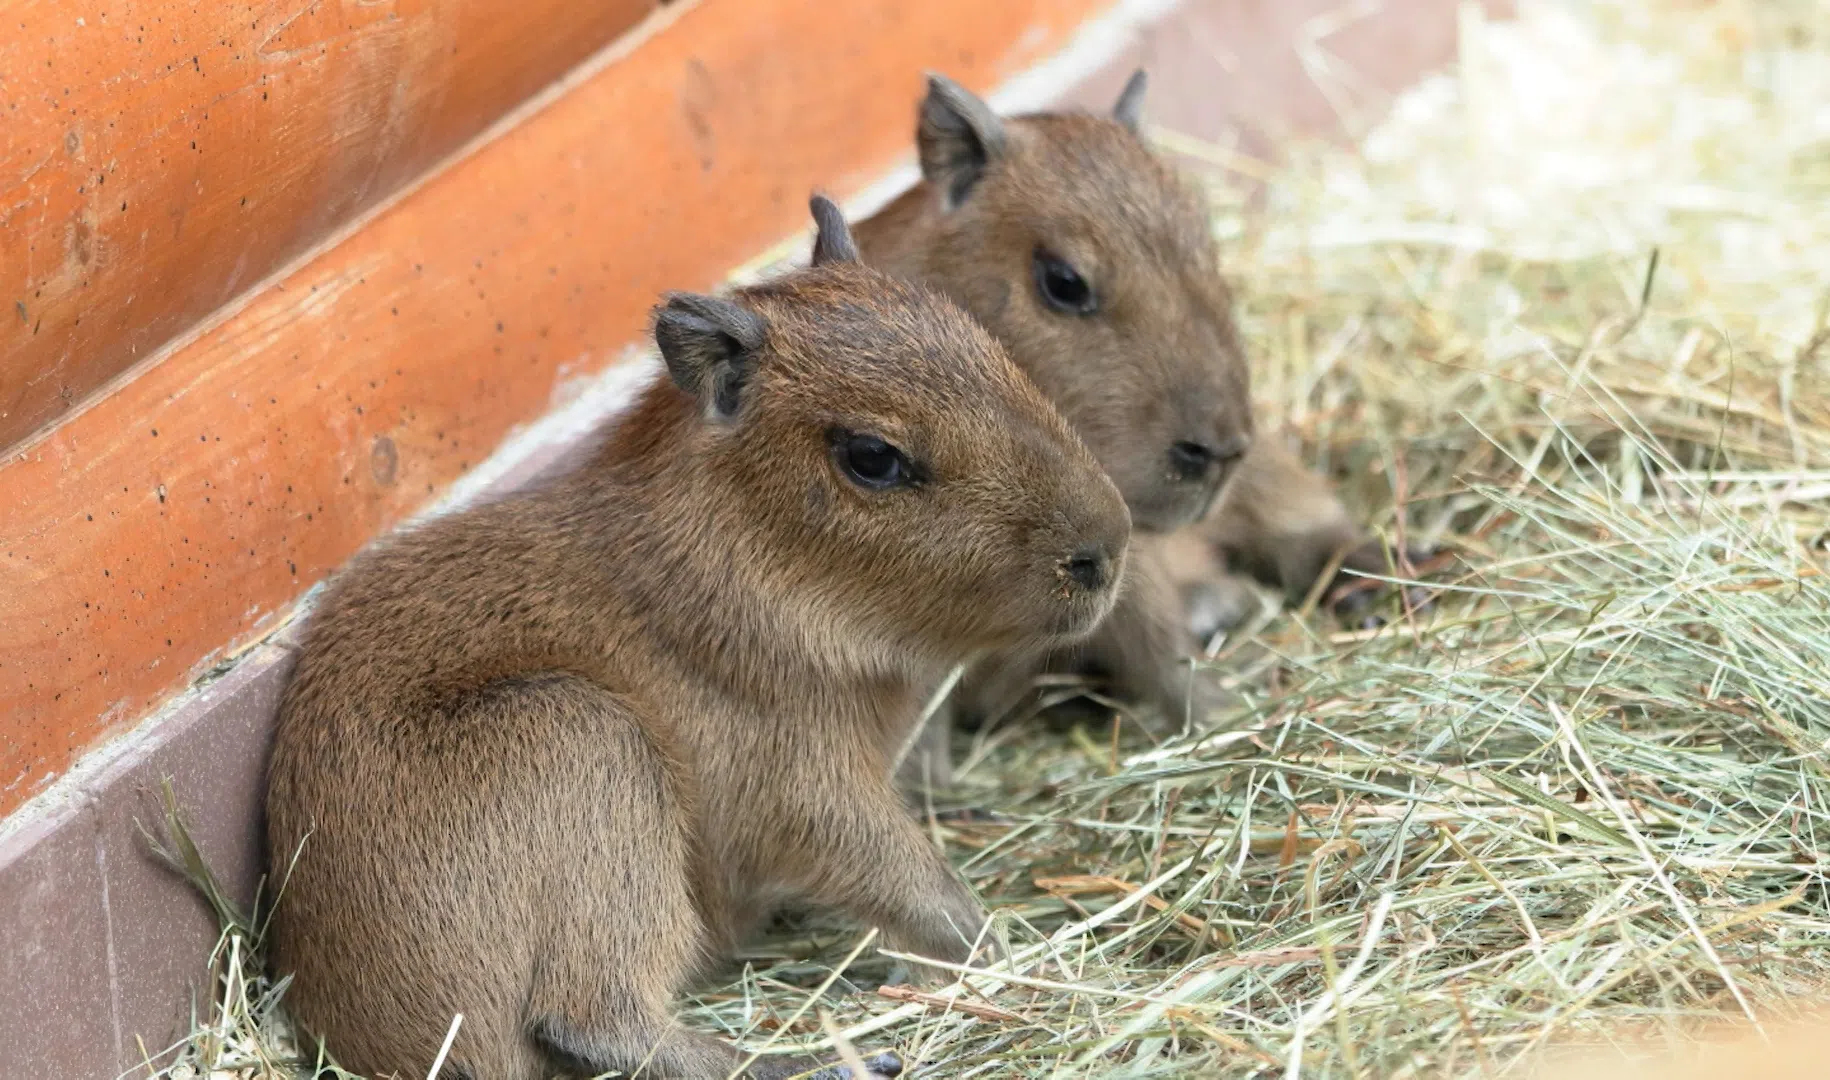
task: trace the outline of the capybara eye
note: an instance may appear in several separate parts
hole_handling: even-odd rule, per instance
[[[912,471],[906,458],[900,450],[876,436],[852,432],[836,432],[833,437],[834,455],[843,473],[855,484],[872,490],[882,490],[910,483]]]
[[[1039,292],[1049,306],[1066,313],[1081,315],[1091,314],[1096,308],[1096,300],[1091,288],[1082,276],[1067,262],[1043,249],[1037,249],[1034,256],[1034,274]]]

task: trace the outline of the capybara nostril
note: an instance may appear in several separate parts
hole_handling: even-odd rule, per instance
[[[1169,451],[1170,468],[1175,476],[1186,481],[1199,481],[1226,477],[1244,456],[1250,444],[1250,437],[1243,434],[1236,434],[1213,443],[1206,443],[1184,440],[1172,444]]]
[[[1201,443],[1190,441],[1179,441],[1172,444],[1169,450],[1170,467],[1177,477],[1186,480],[1196,480],[1204,477],[1216,459],[1213,449]]]
[[[1231,476],[1244,458],[1251,443],[1250,436],[1243,434],[1235,434],[1209,449],[1213,459],[1217,467],[1214,474],[1217,483],[1223,483]]]
[[[1250,436],[1242,433],[1233,435],[1210,450],[1213,459],[1224,467],[1229,468],[1238,463],[1245,455],[1251,444]]]
[[[1067,576],[1080,587],[1089,590],[1099,590],[1109,582],[1111,558],[1104,550],[1089,546],[1081,549],[1065,561],[1063,568]]]

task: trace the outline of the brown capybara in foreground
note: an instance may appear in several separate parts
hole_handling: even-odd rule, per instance
[[[326,593],[285,697],[270,770],[269,837],[275,875],[289,874],[273,921],[273,967],[294,977],[287,1004],[349,1069],[423,1077],[454,1012],[465,1015],[445,1076],[482,1080],[641,1070],[643,1077],[725,1078],[747,1055],[673,1023],[670,998],[786,899],[829,905],[884,929],[888,941],[934,959],[966,960],[986,914],[906,810],[890,766],[932,685],[971,651],[1089,632],[1112,607],[1130,530],[1126,505],[1083,444],[985,331],[938,294],[861,266],[837,209],[817,198],[814,266],[725,299],[676,295],[656,311],[655,336],[668,370],[579,469],[532,492],[424,524],[361,556]],[[780,1077],[815,1065],[767,1057],[747,1070],[750,1077]],[[886,1075],[901,1066],[888,1054],[871,1066]]]
[[[978,317],[1067,418],[1124,494],[1138,532],[1127,591],[1106,628],[1069,654],[994,657],[974,666],[955,698],[962,712],[993,715],[1008,707],[1042,665],[1092,671],[1108,679],[1112,689],[1179,718],[1190,680],[1183,660],[1196,646],[1187,615],[1187,590],[1178,588],[1154,537],[1194,527],[1239,568],[1295,592],[1305,592],[1337,552],[1366,540],[1325,483],[1268,440],[1253,442],[1248,376],[1204,198],[1155,155],[1137,133],[1145,82],[1140,72],[1129,82],[1110,116],[1058,112],[1000,119],[983,101],[944,77],[932,76],[917,121],[921,182],[855,230],[865,262],[937,288]],[[1351,566],[1379,556],[1375,544],[1353,553]],[[929,776],[946,775],[930,742]]]

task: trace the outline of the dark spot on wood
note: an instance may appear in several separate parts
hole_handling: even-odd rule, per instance
[[[86,217],[79,217],[70,225],[69,240],[69,255],[78,265],[85,266],[90,263],[94,250],[94,240],[93,229]]]
[[[375,438],[371,454],[371,469],[374,480],[380,486],[390,486],[395,482],[398,466],[398,451],[391,438],[386,435]]]
[[[680,93],[680,106],[689,130],[702,170],[709,172],[715,163],[716,141],[708,116],[718,99],[717,88],[708,69],[695,58],[687,61],[686,77]]]

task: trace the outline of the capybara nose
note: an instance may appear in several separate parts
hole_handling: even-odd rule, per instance
[[[1118,583],[1123,574],[1132,525],[1129,511],[1116,489],[1103,476],[1096,486],[1097,494],[1078,521],[1076,530],[1067,537],[1071,545],[1066,555],[1057,564],[1057,575],[1070,592],[1109,598],[1115,594]]]
[[[1202,443],[1190,441],[1179,441],[1172,444],[1169,451],[1171,469],[1180,478],[1186,480],[1199,479],[1205,475],[1213,461],[1213,454],[1210,448]]]
[[[1089,545],[1081,548],[1066,560],[1063,565],[1064,574],[1076,585],[1088,591],[1095,591],[1105,588],[1112,579],[1113,555],[1100,547]]]
[[[1169,450],[1170,468],[1175,476],[1185,481],[1198,481],[1212,478],[1215,473],[1224,476],[1243,456],[1250,443],[1249,436],[1235,435],[1213,443],[1186,440],[1173,443]]]

